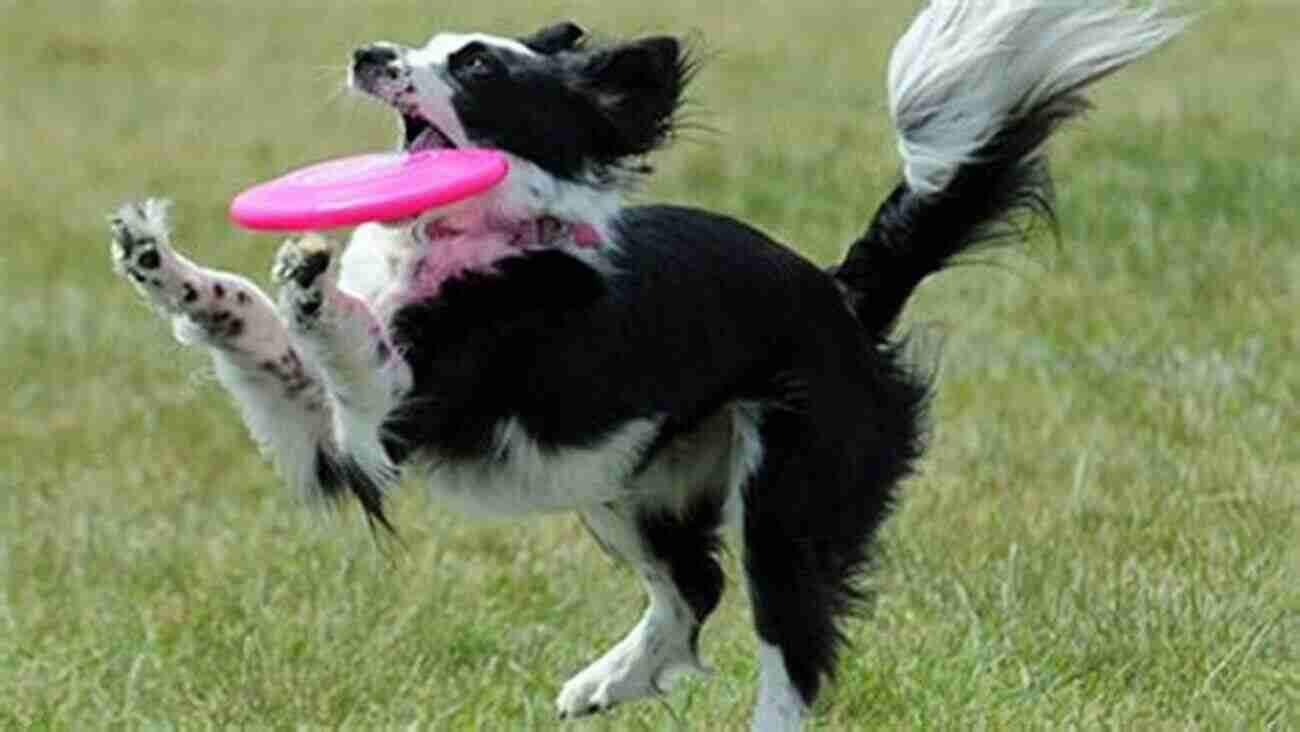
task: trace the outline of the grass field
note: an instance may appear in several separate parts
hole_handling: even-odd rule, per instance
[[[882,96],[885,57],[917,3],[907,0],[752,1],[628,0],[510,3],[169,1],[159,0],[0,1],[0,222],[0,725],[13,728],[285,726],[555,729],[552,700],[565,678],[617,640],[638,617],[643,597],[632,575],[608,562],[571,517],[491,525],[470,522],[405,491],[394,511],[406,547],[374,545],[358,515],[322,516],[300,509],[257,456],[200,354],[183,351],[108,267],[105,213],[145,193],[176,198],[180,243],[207,263],[264,277],[276,239],[234,231],[223,210],[235,190],[305,161],[392,144],[389,113],[340,93],[343,60],[356,43],[381,38],[413,42],[442,27],[521,32],[563,16],[609,34],[688,32],[706,60],[690,115],[702,127],[660,158],[660,172],[637,199],[688,202],[739,215],[827,263],[841,253],[897,178]],[[874,614],[851,628],[855,644],[814,720],[820,729],[1300,729],[1300,241],[1300,19],[1291,0],[1243,0],[1215,6],[1187,38],[1099,89],[1097,112],[1053,145],[1063,227],[1059,246],[1041,237],[997,267],[968,267],[931,280],[908,310],[908,322],[946,340],[931,452],[883,536]],[[736,583],[704,634],[703,655],[720,673],[686,681],[661,703],[641,703],[569,729],[743,729],[756,676],[748,612]]]

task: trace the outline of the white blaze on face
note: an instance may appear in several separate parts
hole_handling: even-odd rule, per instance
[[[438,65],[445,65],[447,59],[458,50],[471,43],[476,42],[505,49],[519,54],[532,56],[537,54],[522,43],[513,39],[487,34],[470,34],[442,33],[432,37],[423,48],[412,52],[411,63]]]
[[[458,147],[470,146],[470,141],[450,101],[455,91],[446,77],[446,65],[449,57],[467,45],[476,42],[509,50],[522,55],[535,56],[535,52],[516,40],[487,34],[470,34],[442,33],[431,38],[423,48],[406,50],[403,60],[410,73],[411,83],[414,88],[414,106],[416,111],[439,128]]]

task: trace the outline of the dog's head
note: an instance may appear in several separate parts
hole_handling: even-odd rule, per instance
[[[404,150],[452,147],[496,148],[533,164],[560,181],[599,187],[614,187],[631,173],[643,171],[642,157],[668,141],[691,68],[676,39],[662,36],[602,45],[586,43],[583,31],[573,23],[560,23],[518,40],[486,35],[437,34],[421,49],[384,42],[371,44],[355,51],[350,73],[350,85],[393,106],[402,118]]]

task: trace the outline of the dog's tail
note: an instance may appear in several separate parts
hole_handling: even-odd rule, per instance
[[[1042,150],[1045,141],[1063,123],[1087,110],[1088,104],[1081,94],[1085,87],[1162,46],[1184,28],[1188,19],[1170,14],[1160,6],[1136,8],[1124,0],[931,0],[893,51],[889,68],[889,101],[903,163],[903,180],[878,210],[867,232],[852,245],[844,262],[834,270],[865,328],[878,339],[886,338],[915,286],[975,246],[1018,234],[1020,214],[1053,221],[1052,188]]]

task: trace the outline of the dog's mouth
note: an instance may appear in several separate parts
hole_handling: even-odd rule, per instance
[[[407,113],[402,115],[403,133],[403,151],[408,152],[417,152],[426,150],[453,149],[457,147],[450,137],[433,123],[425,118],[416,114]]]

